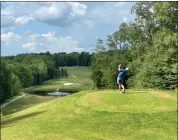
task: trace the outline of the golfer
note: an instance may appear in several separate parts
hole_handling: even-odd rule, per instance
[[[117,79],[117,83],[119,87],[120,91],[120,95],[121,94],[125,93],[125,88],[123,84],[124,79],[127,71],[128,71],[128,68],[124,69],[123,67],[124,66],[120,64],[118,67],[119,75],[118,73]],[[121,90],[122,88],[122,92]]]

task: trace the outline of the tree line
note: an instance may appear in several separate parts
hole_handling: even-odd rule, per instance
[[[9,56],[1,57],[0,72],[0,101],[1,103],[10,98],[11,97],[18,95],[22,89],[31,86],[36,85],[40,85],[45,81],[50,79],[59,78],[64,78],[70,75],[68,74],[67,70],[62,67],[67,66],[87,66],[91,65],[91,54],[87,52],[75,53],[77,52],[69,53],[70,54],[64,53],[58,53],[52,54],[48,52],[44,53],[33,53],[19,54],[15,56]]]
[[[61,66],[90,66],[91,64],[91,56],[93,55],[88,52],[83,52],[79,53],[77,52],[73,52],[68,54],[64,53],[57,53],[53,55],[53,60],[55,61],[55,65],[56,67]]]
[[[127,74],[126,83],[129,87],[156,88],[157,89],[172,89],[178,86],[177,70],[178,46],[178,17],[177,19],[178,11],[178,2],[138,2],[132,7],[131,12],[137,16],[133,22],[125,22],[121,23],[118,29],[112,34],[108,36],[106,41],[107,45],[104,46],[104,40],[98,39],[96,48],[95,53],[92,58],[92,78],[97,88],[115,88],[118,86],[116,84],[117,68],[120,63],[131,68]]]

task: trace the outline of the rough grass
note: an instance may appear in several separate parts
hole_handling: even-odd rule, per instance
[[[26,109],[10,115],[7,115],[2,121],[2,127],[1,132],[3,140],[32,140],[30,139],[39,140],[47,139],[62,140],[175,140],[177,135],[176,132],[177,119],[176,114],[176,100],[172,98],[164,98],[160,96],[163,93],[157,94],[152,94],[159,91],[147,90],[127,90],[127,94],[121,96],[117,90],[105,90],[103,91],[85,91],[49,101]],[[175,93],[170,93],[164,92],[164,94],[168,94],[173,97]]]

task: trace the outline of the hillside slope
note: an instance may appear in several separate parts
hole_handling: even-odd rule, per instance
[[[39,140],[47,139],[50,140],[122,140],[148,140],[152,139],[159,140],[176,140],[176,103],[177,101],[176,96],[171,93],[149,90],[127,90],[128,94],[120,95],[118,90],[104,90],[102,91],[84,91],[61,98],[59,98],[37,105],[16,113],[6,116],[2,121],[2,127],[1,132],[3,140],[32,140],[30,139]]]

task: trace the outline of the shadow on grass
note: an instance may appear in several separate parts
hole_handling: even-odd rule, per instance
[[[47,111],[41,111],[39,112],[35,112],[24,115],[18,116],[19,117],[14,117],[10,119],[5,120],[3,121],[2,119],[1,124],[1,128],[4,128],[10,126],[12,123],[20,121],[24,119],[36,116],[41,114]]]
[[[27,100],[23,99],[18,100],[16,104],[16,102],[12,103],[8,106],[3,109],[3,115],[4,117],[8,115],[9,116],[11,114],[16,113],[25,109],[27,109],[38,105],[44,103],[48,101],[52,100],[54,99],[46,100],[45,102],[45,99],[42,103],[42,101],[38,101],[38,99],[32,98],[31,99],[29,103]],[[29,97],[28,99],[30,99]]]

